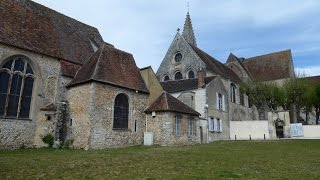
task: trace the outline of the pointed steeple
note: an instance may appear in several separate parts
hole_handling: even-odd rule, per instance
[[[191,20],[189,12],[188,11],[186,18],[183,31],[182,35],[186,40],[189,43],[195,46],[197,46],[196,41],[196,40],[193,29]]]

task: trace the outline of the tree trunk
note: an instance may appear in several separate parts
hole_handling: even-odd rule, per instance
[[[318,126],[319,122],[320,110],[320,107],[319,107],[317,108],[316,109],[316,123]]]

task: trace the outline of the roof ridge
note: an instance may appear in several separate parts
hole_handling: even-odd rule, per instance
[[[165,90],[164,92],[166,105],[166,108],[168,111],[169,107],[168,102],[167,93]]]
[[[100,62],[102,54],[104,51],[104,49],[106,45],[105,44],[101,44],[103,45],[99,48],[101,48],[100,53],[100,54],[96,63],[95,62],[94,73],[93,71],[92,78],[94,78],[95,77],[97,72],[97,68],[100,67],[98,65]]]
[[[291,52],[291,49],[285,49],[287,50],[275,51],[277,52],[272,52],[265,54],[254,56],[249,58],[245,58],[245,61],[243,62],[248,61],[249,61],[253,59],[254,58],[256,58],[266,56],[277,54],[279,54],[285,52]]]

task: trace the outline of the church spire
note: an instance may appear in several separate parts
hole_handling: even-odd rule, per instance
[[[196,41],[196,40],[193,29],[190,16],[189,12],[188,10],[185,22],[183,31],[182,35],[186,40],[189,43],[195,46],[197,46]]]

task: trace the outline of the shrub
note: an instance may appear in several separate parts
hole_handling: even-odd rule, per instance
[[[54,138],[52,134],[48,134],[42,137],[42,141],[50,147],[52,147],[54,143]]]

